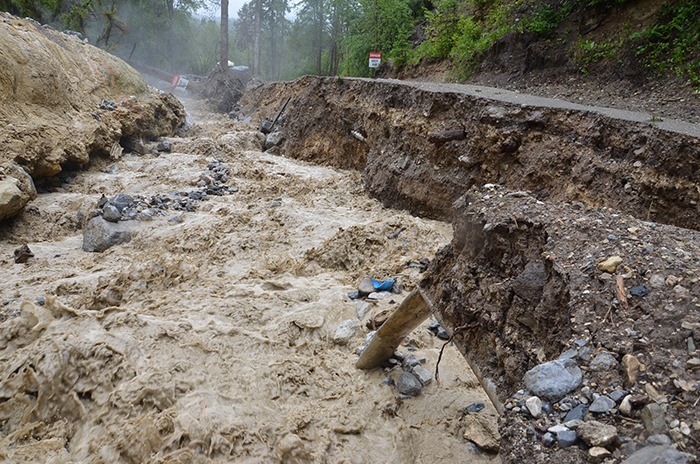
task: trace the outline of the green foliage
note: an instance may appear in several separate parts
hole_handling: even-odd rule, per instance
[[[698,45],[700,41],[700,4],[694,0],[683,0],[678,3],[665,9],[659,22],[654,26],[640,33],[633,34],[631,38],[642,42],[637,48],[637,54],[642,60],[643,64],[657,74],[662,74],[670,71],[681,77],[689,79],[693,86],[700,89],[700,49]]]
[[[572,48],[572,58],[576,65],[584,74],[588,73],[591,65],[605,59],[609,59],[617,55],[623,45],[623,40],[618,40],[600,41],[586,40],[579,38],[574,44]]]
[[[520,22],[518,26],[518,30],[532,32],[543,36],[547,36],[554,31],[565,17],[571,13],[573,6],[573,2],[565,2],[555,6],[545,3],[537,3],[534,8],[531,14],[525,16]]]
[[[426,11],[425,15],[428,25],[425,30],[428,39],[422,42],[417,48],[414,53],[412,61],[416,63],[423,58],[445,58],[449,56],[454,45],[458,28],[460,17],[457,12],[457,0],[443,0],[438,3],[433,11]]]
[[[462,18],[459,23],[454,46],[450,54],[453,64],[454,72],[457,77],[461,79],[466,79],[471,75],[482,54],[499,38],[505,33],[502,29],[497,29],[489,33],[483,26],[474,21],[472,17],[467,18]]]
[[[343,74],[365,76],[369,75],[368,62],[368,52],[373,51],[379,51],[383,53],[383,60],[390,60],[396,65],[402,65],[408,58],[410,47],[410,39],[415,23],[410,6],[407,0],[360,0],[360,14],[351,26],[350,32],[344,43],[348,51],[348,55],[340,67]]]

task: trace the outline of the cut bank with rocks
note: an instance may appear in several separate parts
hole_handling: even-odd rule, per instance
[[[504,413],[501,424],[503,462],[648,462],[655,458],[690,463],[699,446],[692,436],[700,431],[697,340],[700,336],[700,254],[699,241],[700,151],[697,128],[684,125],[662,129],[634,114],[613,117],[614,111],[549,101],[530,103],[516,95],[480,97],[481,88],[383,81],[327,79],[308,77],[293,82],[271,84],[249,92],[241,101],[242,114],[260,119],[274,115],[284,100],[292,98],[278,125],[273,152],[362,172],[366,190],[390,207],[409,209],[414,214],[451,219],[455,238],[435,257],[421,286],[442,320]],[[588,432],[597,428],[604,431],[602,438]]]

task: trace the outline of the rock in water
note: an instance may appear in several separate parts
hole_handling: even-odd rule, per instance
[[[401,394],[408,396],[417,396],[420,392],[422,388],[422,385],[419,379],[413,373],[404,371],[400,376],[396,383],[397,388]]]
[[[32,178],[21,167],[11,162],[8,166],[0,166],[0,220],[10,217],[21,211],[28,202],[36,198],[37,194]]]
[[[375,291],[373,283],[371,278],[367,277],[365,277],[360,283],[358,287],[358,289],[360,296],[366,296]]]
[[[334,343],[341,345],[347,344],[350,339],[354,336],[357,326],[356,322],[352,320],[345,320],[338,325],[334,334],[333,339]]]
[[[121,214],[118,208],[110,203],[104,204],[102,217],[106,220],[113,223],[119,222],[121,218]]]
[[[645,447],[637,451],[628,458],[624,460],[621,464],[687,464],[689,461],[688,457],[671,446],[651,446]]]
[[[26,263],[30,257],[34,257],[34,255],[29,248],[27,244],[23,244],[22,246],[14,250],[14,261],[19,264]]]
[[[480,448],[488,451],[492,451],[496,452],[500,450],[500,436],[495,421],[487,415],[480,414],[470,415],[465,416],[465,429],[463,437],[467,440],[470,440]]]
[[[534,395],[552,402],[558,401],[579,386],[582,381],[582,372],[574,360],[570,359],[558,359],[545,363],[541,364],[526,372],[524,379],[526,388]]]
[[[132,239],[132,234],[128,226],[122,223],[111,223],[100,217],[95,217],[89,221],[84,230],[82,250],[89,252],[102,252],[115,245],[128,242]]]

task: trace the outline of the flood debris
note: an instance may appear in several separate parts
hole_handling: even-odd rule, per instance
[[[403,339],[407,335],[431,315],[432,309],[425,301],[419,289],[413,289],[405,298],[399,306],[387,320],[381,326],[362,353],[356,364],[357,369],[371,369],[379,366],[391,357]]]

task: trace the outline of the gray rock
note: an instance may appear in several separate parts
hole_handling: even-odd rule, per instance
[[[431,371],[424,367],[420,365],[413,367],[412,372],[416,375],[423,386],[429,385],[433,379],[433,375]]]
[[[582,380],[582,371],[573,359],[558,359],[537,366],[527,372],[524,377],[524,382],[527,389],[536,396],[551,401],[557,401],[578,387]]]
[[[377,300],[388,298],[393,296],[393,292],[373,292],[368,295],[367,294],[367,298]]]
[[[622,415],[629,417],[632,415],[632,409],[631,400],[630,402],[631,395],[626,395],[620,404],[619,410]]]
[[[544,287],[546,283],[547,277],[545,266],[543,262],[530,262],[525,267],[522,273],[515,278],[512,284],[513,291],[516,295],[525,300],[531,302],[538,302],[542,297]]]
[[[540,398],[535,396],[528,398],[525,402],[525,404],[532,417],[537,418],[542,414],[542,402]]]
[[[422,385],[419,379],[413,373],[404,371],[400,376],[396,383],[397,388],[400,393],[407,396],[417,396],[420,392],[422,388]]]
[[[548,432],[544,434],[542,441],[544,446],[547,447],[552,447],[556,441],[553,434],[549,432]]]
[[[134,198],[129,195],[125,194],[119,194],[109,200],[108,202],[116,207],[120,211],[118,212],[122,212],[127,208],[132,206],[135,202]]]
[[[584,347],[580,349],[578,353],[578,357],[581,361],[586,362],[590,361],[591,353],[592,351],[590,347]]]
[[[593,413],[608,413],[611,409],[615,407],[616,403],[610,397],[603,395],[595,399],[591,404],[588,410]]]
[[[562,353],[559,357],[559,359],[572,359],[578,356],[578,350],[573,348],[571,348]]]
[[[626,456],[630,456],[636,452],[638,448],[638,447],[637,443],[633,441],[629,441],[629,442],[622,444],[619,448],[620,452]]]
[[[672,442],[670,437],[664,434],[656,434],[648,437],[646,441],[649,445],[671,445]]]
[[[594,358],[589,367],[591,371],[598,372],[611,370],[617,368],[619,364],[618,362],[612,354],[608,352],[601,352]]]
[[[476,402],[477,403],[472,403],[465,408],[464,410],[464,414],[472,414],[477,413],[484,409],[485,408],[485,404],[484,403]]]
[[[671,446],[660,445],[658,446],[648,446],[637,451],[628,458],[624,460],[621,464],[687,464],[689,461],[688,457]]]
[[[156,215],[156,211],[152,209],[148,208],[136,214],[136,219],[142,221],[152,221],[155,215]]]
[[[361,301],[362,302],[358,302],[356,310],[357,317],[361,320],[365,317],[369,310],[373,305],[372,303]]]
[[[574,420],[583,420],[588,410],[588,406],[581,404],[579,404],[568,412],[564,418],[564,422],[568,422]]]
[[[105,220],[101,217],[95,217],[89,221],[84,230],[82,249],[88,252],[102,252],[111,247],[120,244],[131,241],[132,233],[128,226],[122,223],[112,223]]]
[[[617,403],[618,402],[622,400],[625,396],[626,392],[622,390],[616,389],[608,394],[607,396]]]
[[[577,442],[578,437],[576,432],[572,430],[564,430],[557,432],[557,442],[561,448],[565,448],[573,445]]]
[[[641,418],[646,431],[650,434],[659,434],[663,433],[667,430],[665,419],[666,411],[665,407],[656,403],[651,403],[642,408]]]
[[[408,370],[412,370],[415,367],[420,365],[421,363],[420,359],[415,355],[410,353],[403,357],[404,358],[402,363],[404,368]]]
[[[172,143],[169,141],[162,141],[157,144],[156,151],[161,152],[170,153],[172,150]]]
[[[657,274],[653,274],[649,279],[649,285],[654,288],[664,288],[666,284],[665,283],[665,279],[663,275]]]
[[[271,148],[280,144],[284,139],[283,135],[279,132],[274,132],[267,134],[264,144],[264,150],[267,150]]]
[[[115,223],[121,219],[121,214],[118,208],[110,203],[104,204],[103,210],[102,217],[107,221]]]
[[[351,340],[355,333],[357,326],[356,322],[353,320],[345,320],[338,325],[334,334],[333,339],[334,343],[341,345],[347,344]]]
[[[550,427],[546,430],[549,432],[556,434],[561,431],[563,431],[570,430],[565,425],[561,424],[557,424],[555,425]]]
[[[358,289],[360,296],[366,296],[375,291],[374,286],[372,282],[372,278],[366,277],[359,283]]]
[[[566,422],[565,421],[563,425],[572,430],[578,429],[576,428],[585,422],[581,420],[574,419]]]

